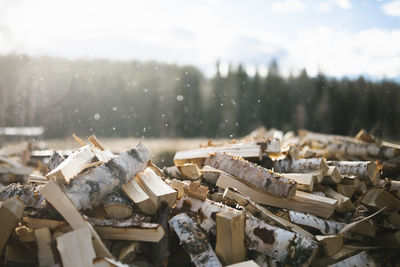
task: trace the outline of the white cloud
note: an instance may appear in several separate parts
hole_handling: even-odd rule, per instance
[[[332,11],[335,7],[338,7],[345,10],[348,10],[352,8],[352,5],[350,1],[348,0],[326,0],[322,1],[318,1],[318,3],[317,5],[319,10],[323,12],[328,12]]]
[[[303,2],[299,0],[279,0],[281,1],[276,1],[272,3],[271,8],[273,11],[281,13],[294,12],[301,11],[305,9],[305,6]]]
[[[396,0],[383,4],[381,6],[384,13],[391,16],[400,16],[400,0]]]

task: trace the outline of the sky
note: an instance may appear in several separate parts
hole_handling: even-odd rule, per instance
[[[272,59],[277,59],[283,75],[296,74],[304,67],[310,75],[315,75],[320,71],[330,76],[343,77],[355,77],[362,75],[375,79],[388,78],[400,79],[400,0],[254,0],[171,0],[167,1],[157,0],[136,1],[128,0],[84,0],[69,0],[65,1],[47,0],[0,0],[0,54],[14,53],[35,56],[52,56],[73,59],[83,58],[92,59],[98,58],[120,60],[155,60],[161,62],[196,65],[207,75],[215,74],[215,65],[217,60],[221,61],[223,71],[229,63],[236,64],[243,63],[251,76],[257,68],[263,75]]]

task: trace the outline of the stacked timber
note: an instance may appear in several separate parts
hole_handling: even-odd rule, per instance
[[[400,172],[400,147],[380,140],[363,131],[354,137],[321,134],[304,131],[284,133],[280,130],[260,128],[241,139],[216,145],[211,141],[198,149],[177,152],[174,159],[175,166],[165,166],[161,169],[151,163],[151,152],[141,143],[121,154],[112,153],[93,135],[85,141],[73,134],[79,148],[67,151],[32,151],[33,145],[26,143],[9,145],[0,151],[0,177],[3,184],[0,188],[0,259],[5,266],[139,266],[296,266],[396,266],[400,249],[400,182],[397,178]]]

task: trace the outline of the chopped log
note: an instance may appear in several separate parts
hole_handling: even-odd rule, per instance
[[[38,250],[38,258],[39,266],[44,267],[49,266],[53,266],[55,263],[55,259],[51,245],[52,241],[50,230],[49,228],[39,228],[34,231],[36,238]]]
[[[59,186],[55,181],[51,179],[39,192],[46,197],[47,201],[49,201],[54,207],[65,219],[71,226],[75,230],[85,227],[89,227],[91,233],[93,237],[93,244],[96,251],[97,256],[102,257],[106,257],[113,258],[112,254],[109,252],[102,242],[100,238],[93,228],[85,221],[72,202],[62,190]]]
[[[270,225],[263,221],[256,218],[250,214],[247,214],[246,219],[246,225],[245,230],[248,242],[248,249],[264,253],[284,263],[298,265],[309,263],[314,258],[317,251],[317,245],[315,241],[292,232]],[[215,232],[216,224],[216,214],[223,211],[236,211],[234,209],[222,204],[209,200],[203,201],[188,197],[180,200],[177,204],[177,208],[182,208],[194,212],[201,212],[204,216],[201,217],[201,228],[207,232]]]
[[[322,219],[312,215],[298,212],[294,211],[289,211],[290,220],[295,224],[307,226],[318,230],[324,235],[335,235],[339,233],[340,231],[345,225],[344,223]]]
[[[158,217],[157,222],[158,223],[162,226],[165,232],[165,234],[163,238],[158,242],[157,243],[153,243],[151,247],[151,255],[153,255],[150,260],[150,261],[153,265],[157,267],[160,266],[165,266],[166,263],[169,255],[169,251],[168,247],[169,243],[169,228],[168,223],[170,212],[170,208],[166,202],[163,202],[162,206],[160,208],[157,213],[158,213]]]
[[[344,260],[328,266],[331,267],[345,267],[362,266],[366,266],[373,267],[377,266],[375,262],[372,257],[371,257],[364,251],[360,253],[350,257]]]
[[[37,209],[42,209],[45,205],[45,200],[44,196],[40,194],[39,190],[44,186],[40,185],[31,185],[33,184],[25,185],[15,184],[11,184],[0,189],[0,201],[4,201],[17,196],[24,204],[27,207],[31,207]]]
[[[337,184],[341,182],[342,180],[342,176],[336,167],[332,166],[329,166],[329,168],[324,177],[322,181],[323,184]]]
[[[342,184],[337,184],[336,186],[336,190],[338,193],[343,195],[349,198],[353,198],[352,197],[355,191],[355,187],[354,185]]]
[[[262,151],[268,154],[269,155],[280,155],[281,151],[281,139],[277,138],[270,138],[266,140],[265,140],[262,142],[257,142],[257,144],[261,146]]]
[[[191,182],[188,187],[183,188],[186,192],[188,196],[196,198],[203,200],[205,200],[209,191],[208,187],[199,184],[201,183],[197,181],[195,182]]]
[[[321,170],[324,174],[325,173],[329,170],[328,166],[323,158],[316,158],[302,159],[294,160],[287,158],[284,159],[275,161],[274,164],[274,170],[281,173],[304,173]]]
[[[122,263],[129,263],[133,261],[136,255],[137,249],[139,244],[138,242],[126,241],[120,241],[113,245],[112,250],[112,254]]]
[[[289,198],[293,197],[296,191],[296,183],[292,180],[250,162],[233,156],[228,154],[220,153],[212,154],[206,159],[205,164],[221,170],[234,176],[252,185],[273,196],[280,198]]]
[[[143,171],[137,174],[137,181],[138,183],[150,198],[154,206],[158,209],[163,201],[167,202],[170,207],[175,204],[177,196],[177,192],[165,183],[151,168],[148,168]]]
[[[163,168],[163,173],[168,176],[172,178],[183,180],[189,179],[192,180],[196,180],[200,178],[201,174],[196,164],[191,164],[185,163],[187,164],[182,165],[167,167]]]
[[[3,250],[9,237],[18,221],[22,218],[24,209],[25,208],[24,204],[20,200],[16,198],[6,200],[1,206],[0,209],[0,250],[0,254]]]
[[[228,265],[240,262],[245,261],[246,257],[245,236],[245,215],[243,211],[230,211],[226,212],[221,212],[216,215],[216,223],[217,231],[216,246],[215,251],[218,257],[223,265]]]
[[[247,260],[249,261],[245,261],[238,263],[232,264],[225,267],[258,267],[259,265],[252,260]]]
[[[241,157],[247,159],[261,159],[262,153],[261,146],[255,143],[248,143],[244,144],[240,143],[238,144],[234,144],[230,146],[216,147],[200,148],[202,149],[183,151],[178,151],[174,157],[174,161],[175,165],[182,165],[186,163],[193,163],[197,165],[201,168],[203,165],[205,160],[210,154],[218,152],[223,152],[228,153],[234,156]]]
[[[106,195],[114,191],[118,191],[121,186],[129,181],[139,172],[144,170],[147,166],[150,159],[150,153],[145,146],[140,143],[135,148],[124,153],[104,164],[88,172],[78,176],[69,183],[63,190],[78,210],[83,210],[94,207]]]
[[[185,180],[189,178],[185,176],[179,171],[179,170],[177,166],[172,166],[168,167],[164,167],[162,170],[165,176],[175,179],[181,180]],[[195,165],[194,163],[193,165]]]
[[[238,204],[243,207],[246,211],[261,219],[265,220],[267,222],[272,222],[269,224],[275,224],[284,229],[295,232],[305,237],[313,239],[315,235],[313,235],[297,225],[292,223],[285,219],[274,214],[266,209],[262,206],[257,204],[248,197],[241,194],[231,189],[227,189],[221,197],[226,198],[233,200]]]
[[[156,207],[155,205],[150,198],[138,183],[136,179],[132,179],[132,180],[122,186],[123,191],[143,213],[151,215],[155,213],[156,211]]]
[[[400,181],[394,180],[392,180],[387,178],[385,179],[380,180],[378,186],[384,187],[395,196],[400,199]]]
[[[54,150],[49,160],[48,165],[48,171],[51,172],[53,170],[62,163],[65,159],[61,154]]]
[[[182,213],[175,216],[169,220],[169,225],[173,228],[179,239],[183,248],[189,255],[191,259],[195,266],[222,266],[209,243],[206,235],[200,230],[186,213]]]
[[[186,196],[186,192],[190,184],[190,181],[188,180],[183,180],[185,181],[174,179],[172,181],[167,179],[166,182],[172,188],[177,191],[177,199],[181,199],[185,194]]]
[[[230,188],[235,188],[241,193],[250,197],[254,201],[260,204],[262,204],[282,208],[296,210],[302,212],[308,212],[328,219],[333,213],[335,211],[337,200],[319,196],[298,190],[296,191],[296,195],[291,199],[287,199],[275,197],[260,191],[248,184],[244,183],[238,179],[228,174],[222,173],[217,183],[217,186],[223,189]]]
[[[210,166],[205,165],[200,171],[202,175],[202,180],[210,184],[215,185],[218,179],[221,172],[221,170],[216,169]]]
[[[37,264],[36,254],[32,253],[32,249],[23,244],[8,244],[5,250],[4,262],[4,266],[36,266]]]
[[[320,235],[316,235],[317,242],[318,241],[319,241],[323,248],[324,254],[329,257],[335,254],[342,248],[343,244],[343,236],[341,235],[330,235],[326,236]]]
[[[386,190],[387,189],[376,187],[374,187],[369,189],[362,199],[362,203],[368,207],[370,209],[375,210],[380,209],[386,207],[384,211],[384,213],[390,213],[394,211],[399,207],[400,207],[400,200],[392,195],[391,193]]]
[[[29,243],[29,242],[33,242],[37,239],[35,239],[34,229],[30,227],[24,226],[26,225],[22,225],[15,228],[15,232],[16,236],[19,241]]]
[[[370,161],[327,161],[328,165],[333,166],[335,166],[342,175],[351,175],[356,176],[361,179],[363,180],[370,181],[374,182],[373,181],[380,176],[379,170],[374,162]]]
[[[91,143],[91,145],[90,146],[92,151],[98,160],[105,163],[114,158],[117,157],[117,156],[113,154],[110,150],[105,149],[100,143],[98,139],[93,135],[88,138],[88,139]]]
[[[90,163],[94,159],[94,155],[91,151],[89,146],[84,146],[75,151],[70,155],[55,168],[46,175],[46,177],[50,178],[54,177],[58,183],[65,184],[69,183],[72,178],[74,177],[84,169],[86,165]]]
[[[128,240],[135,241],[155,242],[159,242],[165,233],[164,229],[158,224],[139,221],[134,219],[120,220],[105,219],[89,218],[88,220],[93,224],[96,231],[102,239]]]
[[[132,205],[125,199],[120,195],[116,193],[110,193],[109,195],[105,196],[102,200],[107,216],[113,219],[124,219],[131,216],[133,212],[132,209]]]
[[[297,189],[300,190],[308,192],[312,192],[314,187],[314,183],[317,183],[318,179],[318,177],[317,179],[318,174],[314,172],[310,172],[312,173],[283,173],[282,175],[293,180],[297,183]]]
[[[354,206],[350,198],[347,197],[340,194],[334,190],[329,187],[325,187],[323,191],[326,196],[337,200],[336,212],[337,211],[341,213],[345,213],[354,210]]]
[[[65,234],[61,236],[57,237],[57,248],[60,254],[62,262],[64,267],[88,266],[92,266],[93,259],[96,257],[94,249],[91,240],[91,232],[88,227],[84,227]]]

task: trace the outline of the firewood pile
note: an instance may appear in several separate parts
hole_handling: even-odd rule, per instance
[[[400,146],[380,140],[364,131],[353,137],[322,134],[302,130],[297,133],[260,128],[241,139],[215,145],[211,140],[197,149],[177,152],[174,158],[175,166],[160,168],[151,163],[151,152],[142,143],[118,155],[103,147],[97,138],[92,136],[85,141],[73,135],[80,148],[72,151],[35,150],[30,143],[11,144],[0,149],[0,241],[1,263],[7,266],[261,266],[397,266],[400,257]]]

